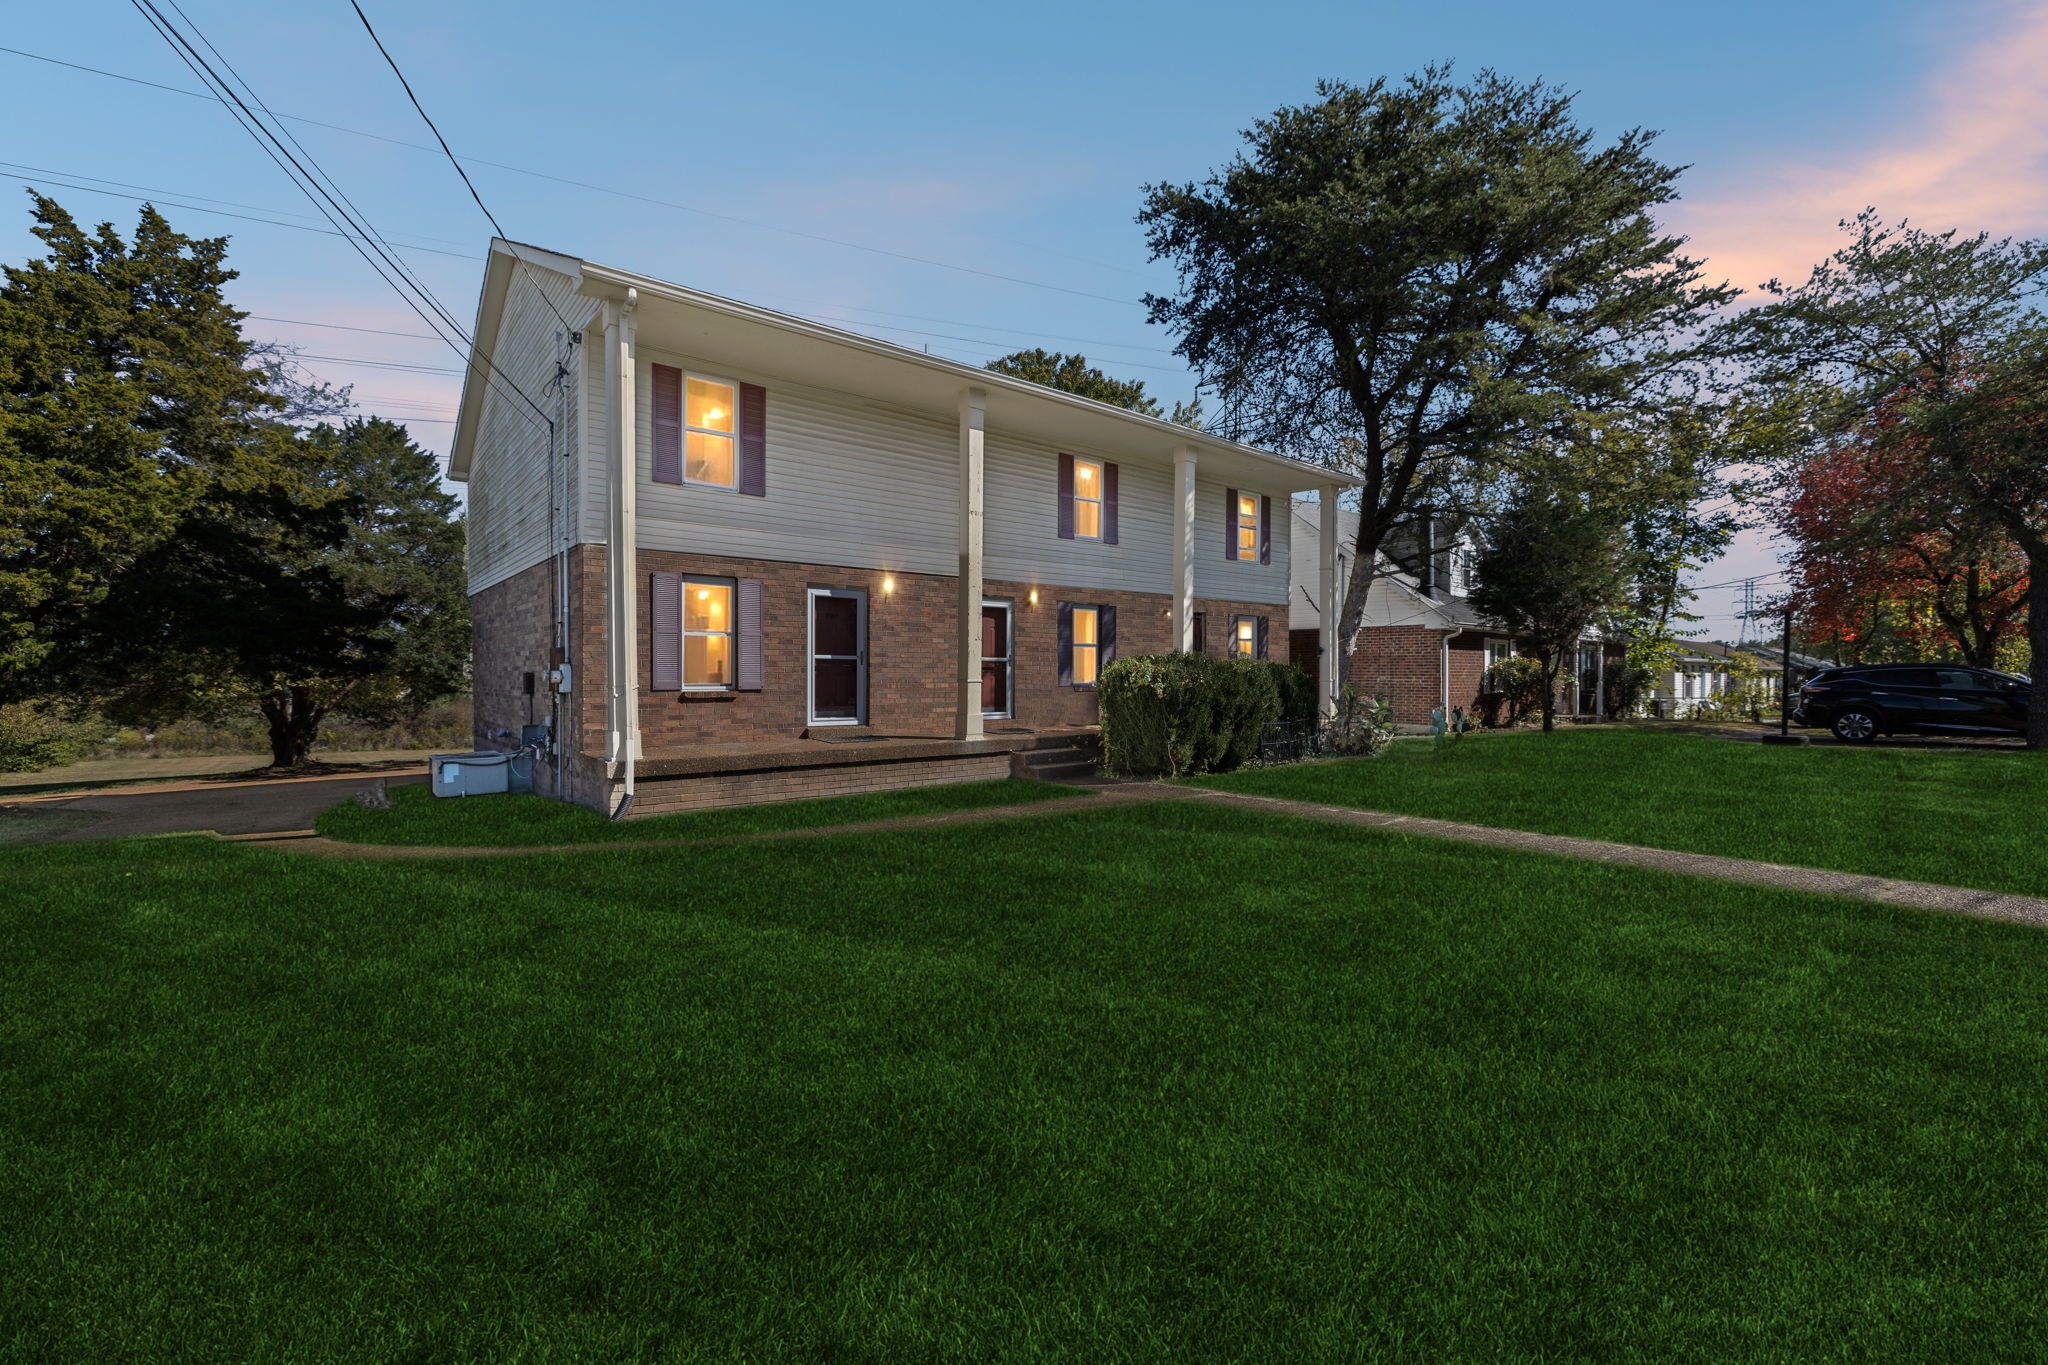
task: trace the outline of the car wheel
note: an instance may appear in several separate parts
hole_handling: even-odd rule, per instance
[[[1862,708],[1852,707],[1838,714],[1831,727],[1834,735],[1843,742],[1862,743],[1874,740],[1879,732],[1877,720],[1871,712]]]

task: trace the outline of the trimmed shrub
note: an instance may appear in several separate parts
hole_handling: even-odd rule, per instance
[[[1633,664],[1623,663],[1608,668],[1604,676],[1604,701],[1607,715],[1614,718],[1626,718],[1635,714],[1641,707],[1654,676],[1648,668]]]
[[[1105,667],[1098,682],[1104,766],[1110,772],[1127,776],[1180,776],[1241,766],[1256,754],[1261,733],[1280,713],[1280,695],[1269,663],[1251,660],[1213,660],[1197,654],[1177,654],[1121,657]]]
[[[1316,679],[1307,672],[1293,665],[1268,661],[1265,665],[1271,672],[1280,701],[1280,719],[1291,722],[1313,719],[1318,713]]]
[[[1518,656],[1501,660],[1486,670],[1482,684],[1482,692],[1499,696],[1506,713],[1502,723],[1512,727],[1541,707],[1545,688],[1545,678],[1542,666],[1536,659]]]

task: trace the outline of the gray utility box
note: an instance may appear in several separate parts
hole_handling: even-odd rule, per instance
[[[433,755],[430,759],[430,778],[432,791],[436,798],[532,791],[532,754],[527,752],[511,753],[479,751],[470,753]]]

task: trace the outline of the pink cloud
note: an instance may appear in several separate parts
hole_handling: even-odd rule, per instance
[[[1836,223],[1873,204],[1889,220],[1908,217],[1923,227],[2033,236],[2048,230],[2048,16],[2048,2],[2028,1],[1991,5],[1956,18],[1969,21],[1982,34],[1934,72],[1919,90],[1899,90],[1893,114],[1867,146],[1829,157],[1794,156],[1775,159],[1733,191],[1680,202],[1673,224],[1691,236],[1693,250],[1709,259],[1710,274],[1749,290],[1774,275],[1795,283],[1841,242]]]

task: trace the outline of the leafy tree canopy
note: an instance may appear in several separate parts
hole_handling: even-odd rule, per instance
[[[1566,440],[1645,403],[1668,404],[1693,387],[1711,315],[1736,292],[1704,281],[1704,269],[1653,218],[1674,197],[1678,170],[1650,156],[1651,134],[1635,129],[1604,145],[1574,119],[1568,93],[1486,72],[1464,85],[1437,66],[1400,83],[1322,83],[1315,103],[1280,110],[1245,133],[1246,150],[1203,183],[1150,185],[1141,215],[1155,258],[1174,262],[1182,281],[1175,295],[1147,297],[1152,317],[1179,335],[1178,349],[1221,400],[1220,431],[1326,463],[1362,479],[1357,553],[1339,624],[1347,650],[1362,616],[1377,552],[1389,529],[1420,508],[1479,503],[1512,468],[1519,444],[1535,435]]]
[[[252,349],[224,297],[226,240],[186,238],[146,206],[132,245],[107,225],[87,234],[52,200],[35,198],[36,232],[50,248],[45,258],[8,271],[0,296],[0,672],[0,697],[50,698],[146,723],[255,704],[270,720],[275,761],[302,762],[324,715],[338,709],[373,720],[427,705],[462,685],[468,646],[459,507],[439,486],[434,462],[391,423],[369,420],[303,430],[290,421],[329,412],[346,397],[295,380],[282,351]]]
[[[1998,526],[2027,559],[2030,668],[2048,656],[2048,322],[2041,305],[2048,288],[2048,241],[2021,241],[1887,224],[1873,208],[1842,225],[1850,239],[1795,288],[1774,280],[1765,287],[1772,301],[1736,319],[1728,331],[1750,363],[1752,377],[1777,411],[1778,454],[1796,462],[1823,455],[1859,429],[1888,464],[1888,496],[1906,520],[1932,523],[1954,512]],[[2029,746],[2048,749],[2048,707],[2036,706],[2029,717]]]
[[[1143,381],[1122,381],[1087,363],[1085,356],[1035,348],[1009,354],[987,363],[987,369],[1157,418],[1168,416],[1157,400],[1146,393]],[[1199,399],[1187,403],[1175,402],[1169,419],[1178,424],[1200,428],[1202,408]]]

